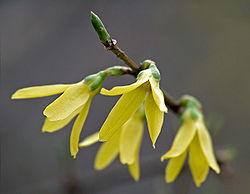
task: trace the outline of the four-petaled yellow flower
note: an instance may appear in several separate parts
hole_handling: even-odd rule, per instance
[[[164,97],[162,92],[159,87],[159,83],[160,75],[158,70],[154,64],[151,64],[149,69],[144,70],[140,72],[138,76],[138,80],[133,84],[126,86],[121,86],[115,87],[109,91],[105,89],[101,89],[101,94],[113,96],[114,95],[123,95],[118,101],[109,114],[100,131],[99,136],[100,141],[107,141],[113,137],[118,130],[131,116],[139,107],[145,99],[145,111],[148,127],[149,132],[152,142],[153,147],[155,148],[155,143],[160,133],[164,118],[164,112],[167,113],[167,107],[165,106]]]
[[[67,125],[73,118],[77,116],[72,129],[70,137],[70,149],[71,155],[75,158],[78,151],[78,146],[80,134],[90,107],[91,102],[93,97],[100,91],[101,85],[105,76],[102,72],[100,73],[89,76],[84,80],[74,84],[60,84],[41,86],[37,86],[25,88],[18,90],[12,95],[12,99],[22,99],[42,97],[64,93],[49,105],[46,108],[42,113],[48,118],[46,118],[42,128],[42,132],[53,132],[57,131]]]
[[[170,159],[166,168],[166,182],[171,182],[175,180],[177,176],[180,172],[184,164],[187,153],[189,151],[189,158],[188,162],[190,167],[195,184],[199,187],[201,183],[205,181],[207,175],[210,167],[218,174],[220,170],[213,152],[212,142],[208,131],[204,123],[203,117],[201,114],[196,118],[192,117],[192,113],[193,109],[189,110],[185,111],[185,117],[181,126],[175,138],[172,146],[170,150],[165,154],[161,158],[162,161],[166,159]]]
[[[139,162],[139,152],[142,138],[143,134],[144,116],[144,110],[142,113],[141,107],[137,112],[133,114],[131,118],[122,126],[118,130],[110,139],[102,144],[96,156],[94,166],[95,170],[101,170],[108,166],[119,154],[121,163],[123,164],[127,164],[129,168],[130,173],[135,181],[139,180],[140,173]],[[80,147],[86,147],[94,143],[98,142],[99,138],[98,132],[88,137],[79,144]]]

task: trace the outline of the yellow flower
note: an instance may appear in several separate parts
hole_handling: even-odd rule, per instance
[[[53,95],[64,93],[49,105],[46,108],[42,113],[48,118],[46,118],[42,128],[42,132],[53,132],[57,131],[67,125],[73,118],[77,116],[72,129],[70,137],[70,149],[71,155],[75,158],[78,151],[78,146],[80,134],[90,107],[92,99],[100,90],[102,82],[105,76],[101,71],[97,74],[91,75],[85,78],[84,80],[74,84],[61,84],[41,86],[37,86],[25,88],[18,90],[12,95],[12,99],[18,99],[35,98]]]
[[[129,171],[135,181],[139,180],[140,173],[139,162],[139,152],[142,138],[143,134],[143,119],[142,114],[140,109],[139,109],[115,134],[107,141],[103,143],[98,151],[95,159],[94,168],[97,170],[101,170],[108,166],[119,154],[121,163],[128,165]],[[99,133],[97,132],[88,137],[82,141],[79,145],[79,147],[86,147],[94,143],[98,142],[99,138]]]
[[[114,95],[123,95],[118,101],[109,114],[100,131],[99,135],[100,141],[107,141],[113,137],[118,130],[131,116],[145,100],[145,111],[149,132],[152,142],[153,147],[155,148],[155,143],[160,133],[163,122],[164,116],[164,112],[167,113],[167,107],[165,106],[163,94],[159,87],[159,83],[160,75],[158,70],[154,64],[151,64],[149,69],[144,70],[139,73],[137,81],[133,84],[126,86],[121,86],[115,87],[109,91],[105,89],[101,89],[101,94],[113,96]]]
[[[197,187],[199,187],[201,183],[205,181],[210,166],[216,173],[220,173],[220,169],[214,156],[211,138],[208,132],[204,123],[203,117],[201,113],[197,114],[198,109],[190,108],[184,112],[184,118],[181,126],[175,138],[172,146],[170,150],[165,154],[161,157],[161,161],[166,159],[170,159],[166,168],[166,177],[165,175],[166,182],[170,182],[174,181],[180,172],[182,168],[186,157],[188,151],[189,153],[189,158],[188,162],[191,170],[194,181]]]

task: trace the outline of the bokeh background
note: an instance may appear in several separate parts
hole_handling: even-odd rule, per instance
[[[1,187],[1,193],[8,194],[22,193],[26,194],[87,193],[111,194],[124,193],[173,194],[182,192],[177,190],[189,182],[191,193],[236,194],[234,193],[249,193],[250,171],[249,133],[250,94],[249,90],[250,36],[250,4],[248,0],[212,0],[208,1],[190,0],[186,1],[166,0],[110,1],[86,0],[39,0],[35,1],[29,0],[2,0],[0,4],[1,36]],[[93,169],[93,161],[99,145],[94,145],[86,149],[82,149],[75,160],[69,156],[69,138],[72,122],[61,131],[52,134],[40,133],[44,118],[42,111],[57,96],[28,100],[10,100],[11,94],[17,89],[29,86],[59,83],[74,83],[93,73],[112,65],[123,65],[123,63],[111,53],[105,51],[90,23],[90,13],[91,9],[101,17],[108,30],[127,54],[138,63],[149,58],[156,61],[162,75],[161,86],[177,99],[182,95],[187,93],[196,96],[203,104],[204,111],[217,147],[232,147],[237,152],[233,165],[235,172],[233,180],[224,181],[213,173],[209,174],[208,179],[199,189],[195,188],[188,169],[178,180],[179,184],[164,184],[164,170],[166,163],[160,163],[160,156],[168,150],[178,127],[178,118],[170,112],[165,118],[163,129],[157,143],[157,149],[153,150],[146,129],[140,154],[141,168],[141,180],[136,184],[130,176],[126,166],[122,166],[117,160],[105,170],[98,172]],[[94,99],[81,138],[98,130],[118,98],[98,95]],[[132,83],[134,78],[127,76],[118,78],[108,78],[103,85],[107,88],[120,84]]]

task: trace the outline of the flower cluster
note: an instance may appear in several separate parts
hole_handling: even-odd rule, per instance
[[[188,161],[192,174],[195,184],[199,187],[201,183],[205,180],[208,173],[210,166],[216,173],[220,173],[220,169],[216,161],[213,151],[211,138],[205,126],[203,116],[200,110],[201,106],[199,102],[194,98],[189,96],[184,96],[180,102],[186,109],[181,117],[181,126],[175,138],[172,146],[170,150],[165,154],[161,158],[162,161],[166,159],[170,159],[167,166],[166,171],[166,182],[170,182],[174,181],[177,176],[180,172],[184,164],[185,158],[189,152],[189,157]]]
[[[164,113],[168,112],[164,99],[164,95],[159,86],[160,78],[160,73],[153,61],[147,60],[141,65],[141,70],[138,74],[136,83],[124,86],[117,86],[109,90],[102,88],[102,84],[107,75],[118,76],[125,74],[123,68],[119,67],[113,67],[89,76],[77,83],[73,84],[62,84],[31,87],[18,90],[12,95],[12,99],[19,99],[43,97],[63,93],[56,100],[46,107],[43,113],[46,117],[42,130],[44,132],[54,132],[59,130],[65,126],[75,117],[77,117],[72,128],[70,139],[70,149],[71,155],[75,158],[78,152],[79,147],[86,147],[99,141],[103,142],[96,156],[94,165],[95,169],[100,170],[106,167],[119,155],[121,163],[127,165],[133,178],[137,181],[140,177],[139,158],[139,152],[144,130],[144,121],[146,120],[149,134],[154,149],[158,137],[161,131],[164,119]],[[185,162],[186,157],[188,152],[189,156],[188,162],[196,185],[199,186],[206,178],[210,166],[218,174],[220,170],[214,155],[210,136],[205,126],[200,104],[195,98],[188,96],[181,99],[180,104],[185,110],[181,117],[181,126],[175,138],[172,146],[168,152],[162,156],[161,160],[170,159],[166,169],[166,182],[171,182],[178,176]],[[96,132],[79,143],[79,138],[93,97],[99,93],[110,96],[122,95],[110,112],[102,126],[99,132]]]

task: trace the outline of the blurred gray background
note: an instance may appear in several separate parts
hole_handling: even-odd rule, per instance
[[[42,111],[57,96],[28,100],[10,100],[10,96],[17,89],[29,86],[59,83],[74,83],[93,73],[112,65],[124,65],[113,54],[105,51],[90,23],[90,11],[92,10],[100,16],[113,38],[118,40],[119,46],[133,59],[138,63],[149,58],[156,61],[162,75],[161,86],[178,99],[182,95],[187,93],[195,96],[203,103],[204,111],[212,129],[215,145],[219,147],[233,147],[238,151],[234,162],[235,176],[233,180],[225,182],[211,172],[201,188],[195,189],[189,173],[179,181],[191,181],[191,193],[233,194],[238,193],[248,193],[250,179],[249,124],[250,102],[249,84],[250,42],[250,4],[248,0],[219,0],[201,1],[197,0],[181,1],[171,0],[139,1],[58,0],[53,1],[45,0],[36,1],[28,0],[4,0],[0,1],[1,38],[1,192],[5,194],[17,194],[95,193],[113,194],[122,193],[145,193],[150,194],[175,193],[175,184],[164,184],[164,170],[166,163],[160,163],[160,156],[168,150],[179,125],[177,117],[170,112],[166,116],[162,132],[157,142],[157,149],[153,151],[147,130],[145,130],[142,148],[140,153],[141,171],[141,180],[136,184],[130,176],[126,166],[122,166],[117,160],[105,170],[98,172],[93,169],[93,162],[99,144],[81,150],[76,160],[72,159],[69,154],[69,138],[72,122],[60,131],[52,134],[40,133],[44,118]],[[80,139],[98,130],[118,98],[98,95],[94,99]],[[118,84],[128,84],[134,81],[132,77],[125,76],[118,78],[109,78],[103,83],[107,89]],[[186,184],[179,183],[180,187]]]

